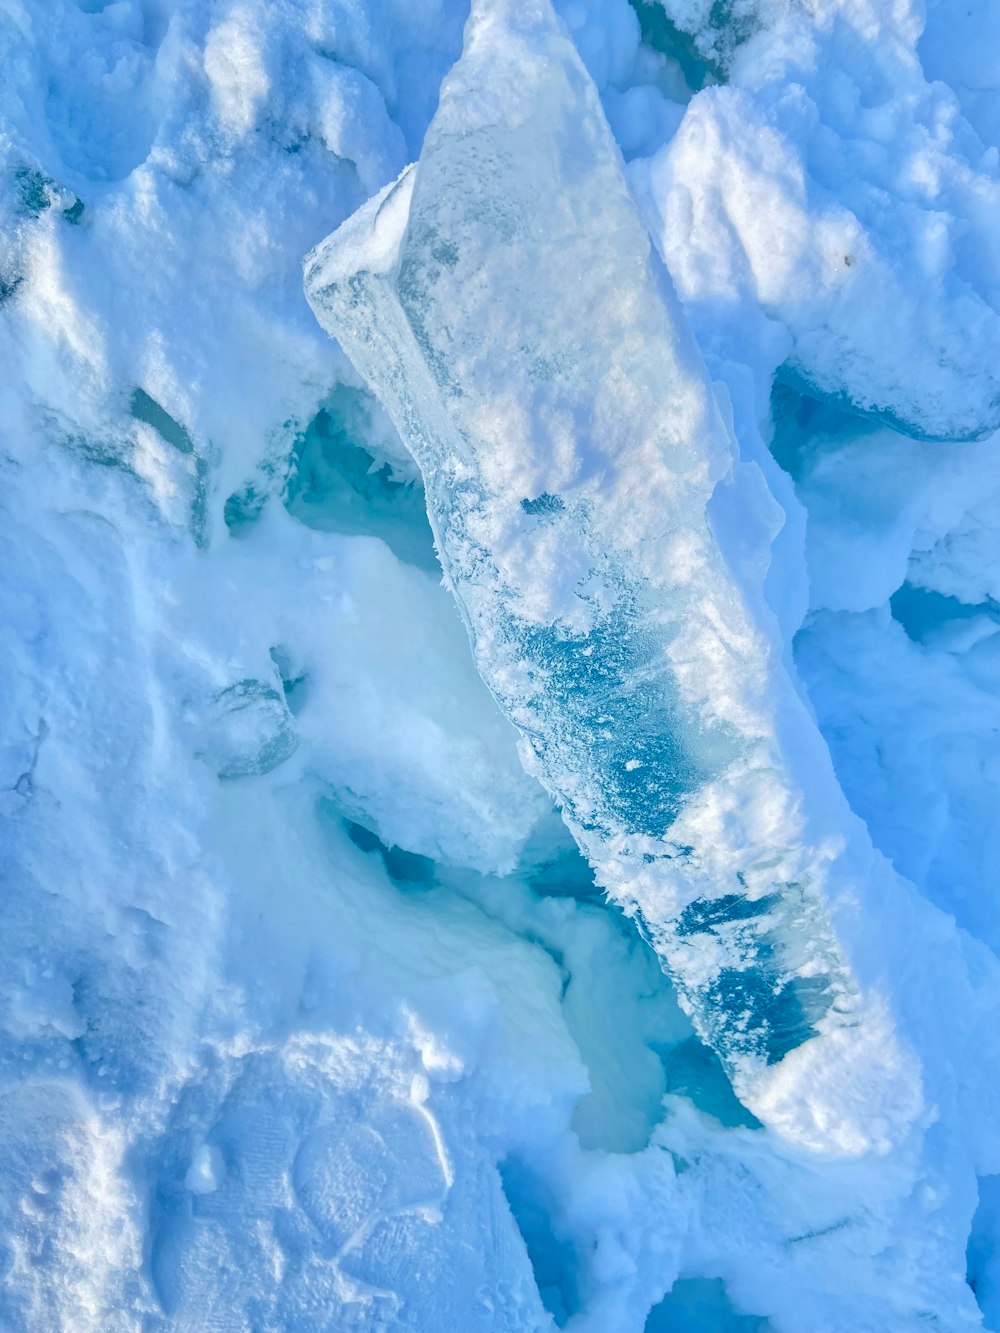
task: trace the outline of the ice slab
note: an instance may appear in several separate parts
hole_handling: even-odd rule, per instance
[[[883,1146],[903,1131],[919,1103],[919,1090],[879,1004],[863,994],[831,923],[839,901],[854,903],[871,854],[863,838],[846,859],[838,846],[854,836],[823,745],[782,668],[756,593],[723,550],[731,528],[717,494],[733,484],[733,443],[708,374],[633,204],[595,89],[546,1],[483,0],[473,6],[462,59],[447,80],[419,162],[318,247],[306,261],[306,291],[320,321],[340,342],[388,411],[421,468],[440,558],[469,629],[479,671],[524,738],[526,758],[556,799],[606,889],[640,918],[699,1030],[721,1056],[739,1095],[762,1119],[816,1148],[855,1152]],[[737,485],[733,505],[754,503]]]

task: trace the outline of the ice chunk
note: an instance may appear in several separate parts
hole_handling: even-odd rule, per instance
[[[661,0],[666,11],[732,78],[732,86],[707,88],[690,104],[675,135],[647,159],[635,162],[632,178],[661,252],[705,350],[747,364],[770,359],[766,375],[778,367],[791,386],[924,440],[974,440],[1000,429],[1000,319],[996,297],[998,256],[986,218],[995,216],[1000,190],[992,160],[961,123],[952,90],[926,81],[913,48],[920,24],[917,5],[859,4],[854,20],[839,19],[840,0],[816,7],[749,0],[704,5],[698,0]],[[967,22],[957,11],[935,24],[928,74],[951,68],[953,31]],[[883,36],[871,45],[865,34],[879,29]],[[977,63],[963,53],[962,68]]]
[[[525,738],[527,752],[611,894],[638,913],[703,1035],[713,1044],[750,1108],[810,1143],[859,1151],[892,1136],[918,1103],[883,1021],[863,1000],[831,929],[823,897],[854,890],[828,841],[839,832],[827,809],[844,810],[824,750],[725,560],[707,516],[713,491],[731,472],[732,444],[701,359],[636,213],[593,86],[547,2],[474,4],[463,58],[448,78],[418,166],[354,216],[307,260],[307,292],[321,322],[336,335],[386,407],[421,466],[439,553],[466,619],[480,672]],[[873,1067],[871,1041],[885,1053]]]
[[[220,778],[228,779],[264,774],[279,766],[295,751],[298,741],[286,701],[274,686],[260,680],[244,679],[221,691],[201,709],[192,705],[193,720],[200,728],[198,755],[215,768]]]

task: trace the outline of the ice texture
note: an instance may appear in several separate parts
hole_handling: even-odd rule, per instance
[[[474,5],[462,60],[447,78],[418,164],[319,247],[306,264],[309,300],[383,402],[420,465],[441,560],[468,626],[479,671],[525,740],[532,761],[610,894],[639,915],[700,1031],[720,1054],[740,1095],[758,1114],[768,1115],[768,1071],[806,1043],[835,1050],[825,1076],[846,1086],[852,1063],[866,1062],[875,1031],[885,1054],[886,1085],[871,1075],[836,1127],[801,1124],[802,1137],[856,1151],[903,1132],[920,1099],[875,1002],[865,1001],[832,928],[826,904],[851,878],[830,848],[838,830],[823,807],[833,777],[818,744],[805,764],[800,735],[813,729],[785,674],[758,599],[730,568],[712,522],[713,494],[732,480],[733,447],[714,388],[628,192],[617,147],[577,52],[545,0],[530,5]],[[798,754],[782,738],[789,724],[799,733]],[[803,1064],[814,1081],[824,1055]]]
[[[602,819],[619,820],[643,794],[643,828],[677,800],[674,863],[604,855],[599,883],[539,780],[540,764],[485,684],[436,554],[421,473],[407,443],[303,295],[302,257],[419,159],[446,74],[462,56],[466,0],[1,0],[0,32],[0,1325],[5,1333],[386,1333],[749,1333],[965,1333],[1000,1328],[1000,860],[1000,481],[995,424],[1000,9],[953,0],[556,0],[557,21],[512,4],[480,5],[443,114],[475,143],[523,104],[525,165],[561,149],[548,176],[500,177],[522,232],[540,208],[581,236],[564,262],[553,247],[530,283],[508,266],[514,242],[479,231],[480,293],[459,256],[457,328],[504,353],[489,377],[496,415],[456,440],[451,402],[428,371],[444,438],[488,473],[499,500],[470,538],[504,566],[531,644],[565,684],[584,635],[607,662],[618,626],[649,625],[649,653],[628,647],[614,673],[650,664],[648,681],[607,701],[623,715],[663,692],[649,754],[672,727],[671,762],[703,743],[680,785],[645,791],[634,767],[603,788]],[[769,838],[811,875],[808,931],[774,930],[776,973],[827,940],[858,996],[859,1026],[832,1021],[777,1061],[745,1052],[722,1065],[680,1004],[648,917],[677,923],[693,901],[687,959],[771,927],[735,918],[725,939],[708,911]],[[606,431],[556,418],[570,370],[525,384],[513,329],[595,351],[634,293],[654,359],[626,331],[617,384],[646,386],[604,408]],[[382,274],[398,335],[397,258],[425,161],[356,221],[343,272]],[[708,672],[704,618],[679,608],[714,550],[727,627],[750,627]],[[532,107],[569,76],[581,114],[535,126]],[[672,534],[697,527],[710,498],[702,564],[682,564]],[[662,439],[707,470],[664,480]],[[653,250],[629,212],[596,98]],[[615,732],[584,772],[629,759]],[[570,693],[575,730],[593,729],[590,694]],[[756,1067],[748,1109],[726,1073]],[[677,418],[655,406],[669,383],[683,387]],[[762,868],[746,899],[768,904],[771,873]],[[580,563],[594,568],[590,601],[576,595]]]
[[[999,184],[988,148],[956,114],[956,92],[970,104],[994,26],[946,2],[932,6],[917,58],[922,21],[918,7],[825,0],[806,5],[757,0],[704,4],[697,0],[653,0],[643,6],[672,21],[676,47],[687,41],[712,66],[712,84],[692,103],[676,133],[634,165],[633,184],[681,296],[692,314],[702,345],[747,361],[773,354],[784,379],[923,439],[959,440],[990,436],[1000,425],[998,254],[991,218]],[[954,89],[936,80],[938,69],[954,74]],[[988,118],[989,94],[977,96]],[[728,306],[729,321],[715,318]]]

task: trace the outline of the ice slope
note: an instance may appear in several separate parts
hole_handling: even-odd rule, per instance
[[[732,402],[711,520],[728,576],[823,732],[841,790],[894,871],[859,877],[854,921],[835,923],[853,968],[884,992],[887,1018],[920,1070],[924,1107],[902,1142],[852,1159],[804,1148],[742,1108],[633,922],[606,904],[475,668],[451,594],[441,587],[417,469],[386,417],[315,320],[301,289],[302,256],[419,157],[444,76],[463,50],[463,5],[332,0],[5,0],[0,6],[0,540],[0,848],[4,916],[0,933],[0,1325],[15,1330],[163,1329],[684,1330],[898,1333],[1000,1326],[997,1226],[994,610],[997,595],[995,439],[917,443],[909,434],[979,434],[993,394],[989,333],[996,174],[989,51],[999,32],[986,7],[929,6],[925,31],[907,3],[749,10],[586,1],[559,7],[627,163],[628,183],[663,254],[703,359]],[[858,218],[882,268],[803,317],[818,196]],[[788,97],[780,136],[792,176],[754,165],[761,139],[716,115],[736,97],[752,119]],[[911,244],[913,161],[932,223],[954,242],[931,253]],[[966,282],[982,339],[952,339]],[[720,126],[717,152],[680,151],[697,122]],[[662,189],[672,180],[702,212],[687,231]],[[781,638],[751,590],[760,580]]]

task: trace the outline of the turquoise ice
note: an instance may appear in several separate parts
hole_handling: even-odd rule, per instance
[[[639,917],[700,1031],[720,1054],[740,1095],[766,1118],[777,1085],[768,1072],[808,1046],[794,1068],[828,1077],[867,1048],[874,1021],[838,942],[826,905],[850,876],[829,850],[843,804],[814,729],[781,665],[761,599],[730,554],[720,488],[746,509],[753,495],[733,486],[734,447],[723,409],[632,201],[594,88],[547,2],[474,4],[463,58],[447,80],[419,162],[316,249],[307,262],[307,293],[320,321],[340,342],[389,412],[421,468],[441,563],[468,627],[478,669],[523,737],[526,760],[553,794],[607,891]],[[843,1125],[884,1099],[868,1074]],[[881,1033],[891,1069],[892,1038]]]

